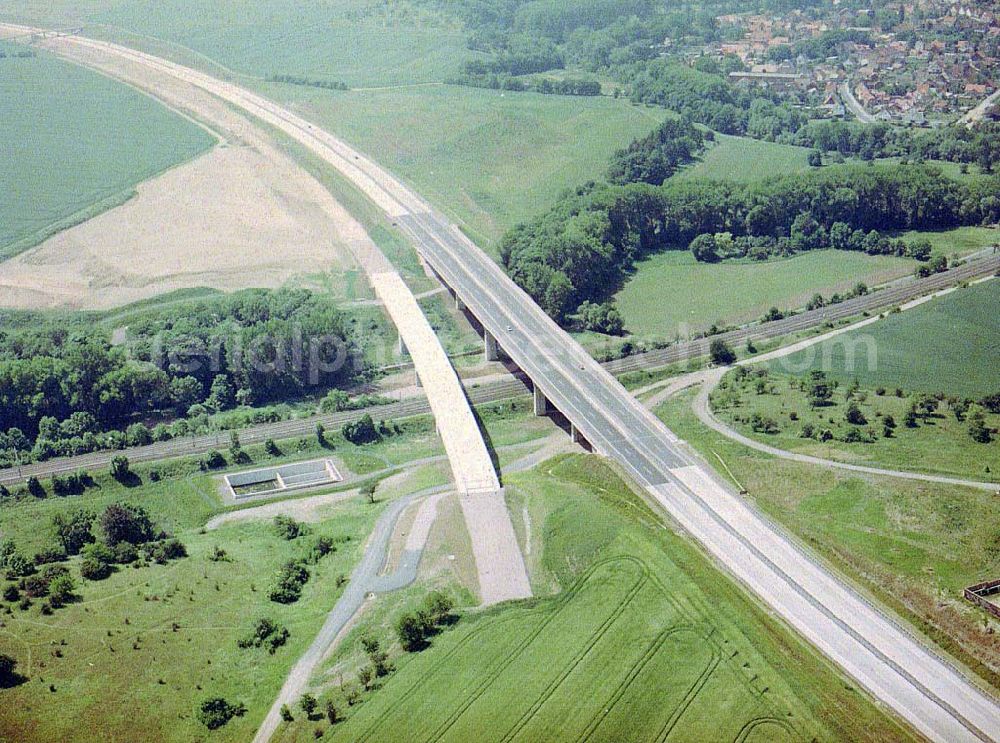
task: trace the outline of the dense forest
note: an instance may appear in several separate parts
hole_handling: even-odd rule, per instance
[[[299,397],[308,391],[343,386],[366,374],[361,352],[349,320],[330,299],[305,290],[251,290],[147,310],[130,319],[128,345],[112,345],[109,330],[80,316],[74,319],[11,315],[0,333],[0,457],[9,460],[15,450],[21,460],[150,442],[152,437],[144,422],[178,416],[198,416],[244,405],[256,405]]]
[[[930,252],[924,244],[908,245],[881,235],[879,231],[940,229],[966,224],[993,223],[1000,219],[1000,181],[997,177],[964,184],[943,176],[938,168],[928,165],[871,164],[834,166],[749,184],[697,180],[667,181],[659,186],[638,182],[625,184],[591,183],[562,198],[552,209],[530,223],[511,230],[501,243],[501,259],[508,272],[549,314],[562,323],[574,318],[583,303],[603,303],[619,288],[638,258],[656,251],[690,248],[698,260],[710,262],[733,257],[765,258],[827,247],[878,254],[890,253],[926,259]]]

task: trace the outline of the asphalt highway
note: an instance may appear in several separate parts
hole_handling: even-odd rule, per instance
[[[712,556],[846,671],[930,739],[949,742],[1000,739],[1000,712],[995,699],[980,690],[962,673],[832,573],[789,536],[715,478],[711,470],[689,452],[676,437],[544,313],[486,254],[446,221],[431,211],[399,216],[395,220],[414,241],[423,256],[551,402],[568,417],[599,452],[615,460],[639,482],[680,526],[701,542]]]

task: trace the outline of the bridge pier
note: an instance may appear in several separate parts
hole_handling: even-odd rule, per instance
[[[458,292],[454,292],[455,308],[458,312],[463,312],[466,310],[466,306],[457,293]]]
[[[484,339],[485,359],[486,362],[494,362],[499,360],[499,348],[496,339],[489,331],[484,329],[483,334]]]
[[[575,425],[571,423],[570,426],[570,430],[571,442],[578,444],[585,444],[586,440],[579,430]]]
[[[545,416],[548,408],[548,401],[538,386],[536,385],[533,393],[534,415],[539,416]]]

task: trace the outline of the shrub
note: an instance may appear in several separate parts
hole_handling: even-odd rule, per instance
[[[274,517],[274,527],[278,536],[288,540],[293,540],[308,533],[308,528],[291,517],[283,514]]]
[[[282,567],[277,576],[275,585],[269,593],[269,599],[274,602],[287,604],[296,602],[301,594],[302,588],[309,579],[309,572],[299,560],[291,560]]]
[[[147,512],[141,506],[125,503],[115,503],[108,506],[99,518],[100,527],[108,544],[114,546],[121,542],[128,542],[132,544],[139,544],[151,541],[155,536],[152,522]]]
[[[318,705],[316,698],[312,695],[307,693],[301,697],[299,704],[306,716],[311,719]]]
[[[243,703],[231,704],[221,697],[204,700],[200,706],[197,715],[198,720],[210,730],[219,728],[227,724],[233,717],[245,715],[246,709]]]
[[[76,584],[73,578],[67,573],[55,577],[49,584],[50,601],[52,606],[57,608],[65,604],[73,598],[76,588]]]
[[[16,667],[18,662],[12,657],[5,654],[0,654],[0,688],[12,686],[17,680]]]
[[[94,542],[95,538],[92,532],[93,513],[80,509],[65,514],[59,513],[54,516],[52,522],[58,539],[66,553],[70,555],[78,554],[86,545]]]
[[[344,438],[352,444],[359,445],[381,441],[382,436],[376,427],[372,418],[369,414],[365,414],[362,418],[353,423],[348,423],[343,426],[342,431]]]
[[[280,715],[283,721],[288,722],[294,721],[294,718],[292,714],[290,709],[287,704],[282,704],[280,711]]]
[[[31,476],[27,480],[26,484],[28,493],[34,497],[39,498],[44,498],[47,494],[39,479],[35,476]]]
[[[60,546],[56,546],[44,549],[35,554],[33,560],[36,565],[41,565],[54,563],[64,561],[67,556],[65,550]]]
[[[858,426],[867,424],[867,419],[857,405],[852,402],[848,407],[845,414],[845,419],[849,424]]]
[[[130,480],[132,476],[129,458],[123,455],[116,455],[111,461],[110,472],[112,477],[117,481],[124,484]]]
[[[712,363],[721,366],[732,365],[737,359],[735,352],[726,342],[718,338],[711,340],[709,352]]]
[[[111,564],[99,560],[93,557],[86,557],[81,561],[80,568],[80,575],[85,579],[93,581],[103,580],[110,576],[112,569]]]
[[[272,457],[276,457],[281,456],[281,451],[274,440],[269,437],[264,443],[264,449],[265,453]]]
[[[278,648],[285,644],[289,636],[289,631],[284,627],[277,624],[269,618],[261,618],[257,622],[250,634],[237,641],[238,647],[245,649],[253,647],[266,647],[270,654],[274,654]]]
[[[217,450],[211,450],[202,459],[200,463],[201,470],[213,470],[225,467],[227,463],[224,456]]]

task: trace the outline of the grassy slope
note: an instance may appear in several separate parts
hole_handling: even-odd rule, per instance
[[[570,740],[589,730],[597,740],[652,739],[669,726],[682,739],[735,739],[746,722],[763,718],[769,721],[756,731],[771,740],[822,738],[895,739],[906,735],[834,674],[809,650],[738,593],[686,541],[659,526],[656,518],[607,467],[591,456],[574,456],[550,461],[538,470],[511,477],[509,498],[515,515],[527,510],[533,525],[530,562],[536,587],[543,595],[552,584],[565,589],[557,595],[464,617],[422,653],[397,657],[398,671],[339,727],[315,726],[336,740],[389,740],[435,733],[448,740],[467,740],[485,733],[493,739],[514,731],[518,740]],[[281,740],[306,740],[315,727],[299,720]],[[340,655],[357,652],[348,645]],[[680,701],[690,689],[686,708]]]
[[[959,422],[944,402],[938,413],[911,429],[903,425],[904,415],[914,401],[912,397],[897,398],[890,389],[889,395],[879,396],[871,390],[863,390],[854,399],[878,437],[874,443],[847,443],[837,440],[824,443],[799,436],[803,426],[811,423],[817,430],[830,429],[838,439],[852,426],[843,420],[847,406],[843,385],[834,397],[832,406],[811,410],[805,392],[789,384],[791,377],[773,374],[768,377],[766,394],[756,394],[754,377],[739,383],[730,376],[725,383],[729,389],[737,391],[736,406],[731,393],[720,388],[713,398],[719,402],[718,414],[743,434],[780,448],[834,460],[908,470],[937,473],[988,481],[1000,479],[1000,445],[975,443],[967,433],[968,422]],[[754,433],[746,421],[754,412],[777,421],[781,431],[774,434]],[[882,418],[890,414],[898,425],[892,438],[883,438]],[[1000,428],[1000,415],[987,415],[986,427]],[[794,411],[798,420],[792,421],[789,416]]]
[[[688,391],[665,404],[657,412],[671,429],[714,463],[717,454],[762,510],[784,525],[889,604],[909,617],[938,643],[996,686],[1000,685],[1000,639],[984,632],[984,612],[963,601],[963,587],[993,577],[1000,552],[1000,515],[989,492],[886,478],[872,478],[776,459],[736,444],[700,424],[690,408],[692,393]]]
[[[624,317],[626,326],[632,333],[672,338],[675,333],[705,329],[712,323],[744,322],[757,319],[772,305],[786,309],[803,306],[817,291],[829,296],[832,292],[849,290],[860,280],[871,285],[912,272],[913,262],[905,259],[835,251],[815,251],[787,259],[756,263],[698,264],[687,250],[657,254],[640,263],[637,271],[617,296],[617,304]]]
[[[447,86],[333,93],[291,85],[260,85],[266,95],[303,111],[307,117],[336,133],[415,186],[418,191],[461,223],[485,247],[490,248],[508,228],[540,213],[564,190],[601,175],[613,151],[653,128],[663,114],[644,111],[622,100],[520,94]]]
[[[998,391],[995,361],[1000,342],[1000,319],[996,312],[1000,297],[1000,281],[988,281],[953,293],[907,312],[888,316],[885,321],[851,335],[821,356],[805,351],[775,363],[788,368],[801,369],[822,368],[835,378],[845,382],[857,378],[866,388],[880,385],[934,393],[940,391],[955,395],[976,397]],[[878,351],[871,360],[864,352],[856,353],[852,364],[851,346],[863,349],[865,340]]]
[[[209,148],[215,140],[202,129],[167,110],[152,99],[93,73],[40,52],[36,58],[0,60],[0,135],[7,144],[4,157],[0,159],[0,191],[10,197],[0,200],[0,259],[31,246],[58,229],[126,199],[136,184]],[[5,44],[7,51],[24,50],[21,45]]]

